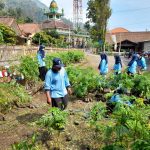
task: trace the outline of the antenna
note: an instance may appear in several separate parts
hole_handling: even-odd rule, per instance
[[[78,29],[79,26],[80,28],[80,24],[83,20],[82,15],[82,0],[73,0],[73,18],[74,28],[77,29]]]

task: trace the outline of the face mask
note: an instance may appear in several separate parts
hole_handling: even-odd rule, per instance
[[[53,65],[52,70],[54,73],[57,73],[62,69],[54,66]]]

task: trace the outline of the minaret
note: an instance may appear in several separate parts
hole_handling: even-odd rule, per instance
[[[61,12],[63,13],[58,13],[58,6],[55,0],[52,0],[52,3],[51,1],[49,9],[50,11],[44,14],[47,16],[48,20],[53,19],[59,19],[64,15],[64,11]]]

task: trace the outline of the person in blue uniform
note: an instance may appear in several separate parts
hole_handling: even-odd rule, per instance
[[[121,95],[126,93],[125,92],[122,88],[118,88],[120,89],[115,90],[113,95],[112,95],[111,99],[106,102],[107,109],[109,113],[112,113],[114,109],[116,106],[116,104],[119,104],[131,106],[132,104],[132,102],[130,101],[123,101],[122,97],[121,96]]]
[[[60,58],[54,58],[53,60],[53,64],[52,69],[49,70],[46,75],[45,79],[45,83],[44,87],[46,92],[47,102],[48,104],[52,104],[52,107],[57,107],[63,110],[67,107],[68,101],[68,93],[71,94],[71,92],[70,83],[66,72],[62,62]]]
[[[138,53],[138,58],[137,62],[138,66],[138,73],[141,74],[141,72],[146,71],[147,70],[147,66],[145,58],[141,55],[143,54],[139,55]]]
[[[98,68],[100,72],[101,75],[106,75],[108,72],[108,59],[106,54],[104,53],[103,53],[99,56],[101,56],[101,60],[99,65]]]
[[[39,50],[37,52],[37,56],[39,67],[39,77],[43,82],[45,80],[45,76],[47,71],[44,59],[45,59],[45,50],[44,52],[45,46],[44,45],[40,45]]]
[[[122,63],[121,59],[119,55],[115,55],[114,57],[115,59],[115,63],[113,68],[115,75],[117,75],[121,73],[122,65]]]
[[[128,66],[127,71],[128,75],[132,75],[136,74],[137,70],[137,62],[138,58],[136,54],[135,53],[132,57],[131,61],[128,63]]]

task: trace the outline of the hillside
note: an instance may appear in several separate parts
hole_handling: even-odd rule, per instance
[[[38,0],[5,0],[5,8],[4,8],[5,10],[12,9],[20,8],[22,12],[24,18],[25,17],[30,17],[34,22],[38,22],[42,21],[46,19],[46,15],[45,17],[44,14],[45,10],[48,10],[48,7],[42,3]]]

